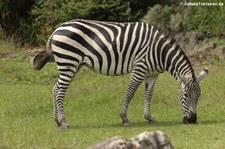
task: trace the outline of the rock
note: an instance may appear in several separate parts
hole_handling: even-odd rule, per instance
[[[173,147],[166,135],[162,132],[161,131],[157,131],[155,132],[144,132],[131,139],[132,144],[136,144],[134,145],[138,148],[136,149],[172,149]]]
[[[86,149],[173,149],[173,147],[166,135],[162,132],[161,131],[157,131],[155,132],[144,132],[130,139],[125,139],[121,137],[118,136],[107,139],[95,145],[89,147]]]
[[[95,145],[89,147],[86,149],[129,149],[127,148],[131,149],[135,149],[133,145],[132,147],[131,141],[123,138],[119,136],[114,136],[116,137],[109,138]]]
[[[204,64],[209,64],[213,62],[215,60],[224,60],[225,58],[225,48],[224,44],[220,44],[222,43],[222,41],[220,41],[221,43],[217,43],[206,40],[203,40],[203,39],[208,38],[210,38],[216,36],[211,33],[207,32],[199,33],[191,31],[190,32],[186,32],[180,33],[175,34],[174,37],[176,40],[177,44],[179,44],[190,59],[191,62],[193,66],[198,66]],[[223,39],[224,34],[221,34],[221,40]],[[203,37],[203,38],[202,40],[201,37]]]
[[[203,51],[207,51],[207,52],[212,50],[216,48],[217,44],[212,42],[204,42],[203,40],[203,42],[199,40],[199,37],[200,33],[195,32],[191,31],[189,32],[177,33],[174,37],[176,40],[178,45],[179,44],[181,46],[184,51],[190,51],[194,52]]]
[[[213,50],[217,47],[217,44],[212,42],[207,43],[203,42],[199,44],[194,47],[193,51],[197,52],[202,51],[209,52]]]
[[[221,33],[220,35],[219,33],[219,39],[225,39],[225,34]]]
[[[194,48],[198,43],[198,33],[194,32],[195,31],[191,31],[189,32],[177,33],[174,37],[176,40],[178,45],[179,44],[181,46],[184,51],[189,50],[195,49]]]
[[[215,57],[220,60],[224,60],[225,58],[225,46],[219,45],[221,46],[219,46],[212,51],[211,54]]]

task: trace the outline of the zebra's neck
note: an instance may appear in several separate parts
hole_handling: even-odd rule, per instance
[[[166,43],[166,45],[160,50],[162,54],[162,61],[164,65],[164,69],[170,73],[176,80],[179,80],[179,77],[182,76],[192,77],[195,78],[194,70],[193,69],[191,63],[189,59],[181,48],[180,46],[175,43],[175,40],[167,39],[165,36],[165,40],[164,44]]]
[[[191,64],[188,58],[185,54],[181,49],[182,48],[179,48],[181,47],[173,49],[176,51],[173,53],[174,52],[170,53],[174,56],[171,56],[168,60],[168,61],[170,64],[170,66],[167,66],[166,69],[176,80],[179,80],[180,76],[192,77],[195,78],[195,75]]]

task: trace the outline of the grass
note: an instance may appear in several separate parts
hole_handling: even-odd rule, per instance
[[[37,72],[33,70],[31,65],[28,63],[29,59],[22,54],[13,59],[4,60],[0,60],[0,90],[1,94],[0,98],[1,102],[0,107],[0,148],[84,148],[112,136],[121,136],[130,138],[144,131],[151,131],[160,130],[166,133],[175,148],[189,149],[202,148],[216,149],[225,148],[225,100],[225,87],[224,83],[225,77],[225,61],[216,62],[208,66],[210,73],[201,83],[202,94],[197,108],[198,120],[198,124],[194,125],[186,125],[182,124],[182,114],[180,106],[178,102],[178,83],[167,73],[160,75],[155,87],[152,99],[152,113],[158,123],[150,125],[143,119],[143,99],[144,85],[140,86],[128,110],[128,116],[133,125],[126,127],[122,127],[119,115],[120,109],[122,105],[124,94],[129,80],[129,76],[113,77],[102,76],[91,71],[85,68],[78,73],[67,92],[64,104],[66,119],[71,128],[67,130],[61,130],[57,128],[52,116],[52,96],[51,91],[57,79],[57,71],[54,63],[48,65],[42,70]],[[200,68],[195,71],[200,71]]]

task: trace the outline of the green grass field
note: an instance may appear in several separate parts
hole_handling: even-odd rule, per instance
[[[143,111],[144,85],[140,86],[128,110],[128,117],[133,125],[126,127],[121,127],[121,121],[119,114],[124,98],[124,94],[129,80],[129,75],[118,77],[108,77],[97,74],[85,68],[80,70],[71,85],[65,97],[64,104],[66,120],[70,125],[70,129],[66,130],[60,130],[53,121],[52,110],[52,89],[57,79],[57,72],[55,63],[48,64],[42,71],[34,71],[32,67],[28,62],[28,58],[24,54],[20,54],[14,58],[7,60],[0,60],[0,138],[0,149],[17,148],[83,148],[96,143],[108,137],[116,136],[117,135],[130,138],[144,131],[151,131],[160,130],[167,134],[174,147],[178,149],[202,149],[221,149],[225,147],[225,62],[216,63],[209,66],[209,74],[201,83],[202,94],[197,107],[198,124],[186,125],[182,123],[182,113],[181,108],[178,102],[178,93],[179,87],[178,82],[167,73],[162,74],[157,81],[152,99],[152,114],[158,122],[152,125],[148,124],[143,117]],[[196,72],[200,72],[202,67],[196,68]]]

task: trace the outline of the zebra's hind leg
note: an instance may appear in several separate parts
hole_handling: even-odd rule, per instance
[[[57,105],[56,100],[56,92],[57,94],[56,90],[57,86],[55,85],[53,88],[53,92],[52,90],[53,96],[53,117],[58,126],[59,126],[58,115]]]
[[[151,124],[156,122],[153,117],[152,117],[150,113],[151,99],[154,86],[156,81],[158,77],[158,73],[157,75],[149,76],[148,75],[145,79],[145,91],[144,98],[145,96],[144,105],[144,118]]]
[[[125,99],[123,105],[121,109],[120,116],[122,119],[122,125],[125,126],[130,125],[130,123],[127,117],[127,111],[129,104],[131,100],[134,95],[135,92],[144,79],[145,75],[143,72],[143,74],[137,70],[134,69],[132,72],[130,81],[127,89],[125,95]]]
[[[63,104],[63,100],[66,92],[73,77],[75,73],[76,72],[72,69],[59,69],[59,78],[57,83],[56,84],[53,89],[53,113],[54,119],[56,122],[59,128],[61,128],[65,129],[69,128],[69,125],[66,123],[64,115]]]

